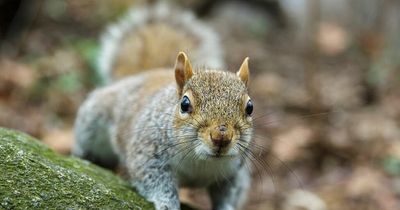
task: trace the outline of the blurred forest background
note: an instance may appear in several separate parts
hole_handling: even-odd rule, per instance
[[[228,69],[235,71],[246,55],[250,57],[251,79],[251,94],[255,102],[256,148],[257,160],[253,160],[255,168],[253,186],[245,209],[256,210],[282,209],[333,210],[400,210],[400,0],[281,0],[217,1],[209,0],[169,0],[179,6],[194,11],[201,19],[214,27],[221,37]],[[95,88],[98,82],[95,65],[99,44],[99,37],[105,26],[119,17],[130,7],[145,4],[147,0],[0,0],[0,126],[22,130],[40,139],[62,154],[69,154],[73,139],[73,123],[77,108],[88,93]],[[182,199],[202,209],[210,208],[203,192],[183,190]]]

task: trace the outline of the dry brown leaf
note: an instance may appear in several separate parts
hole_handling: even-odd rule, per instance
[[[347,30],[343,27],[336,23],[332,22],[322,22],[319,27],[317,38],[319,46],[319,47],[322,53],[329,55],[336,55],[343,52],[344,51],[348,48],[349,44],[349,34]]]
[[[283,161],[290,161],[294,160],[300,156],[302,156],[304,151],[304,147],[311,143],[313,137],[313,133],[312,128],[300,125],[289,129],[285,132],[275,137],[276,140],[273,145],[272,148],[273,153],[280,159]]]
[[[64,154],[69,154],[71,150],[74,140],[73,132],[72,128],[68,128],[66,129],[57,129],[51,130],[44,134],[43,138],[43,142],[49,146],[52,149],[59,153]]]
[[[211,210],[211,202],[205,189],[195,189],[182,188],[179,192],[179,197],[182,202],[190,205],[197,209],[202,210]]]
[[[5,59],[0,59],[0,91],[4,90],[5,89],[12,89],[19,88],[21,89],[30,87],[34,82],[36,78],[36,74],[35,73],[32,69],[25,65],[11,60]]]
[[[285,195],[286,198],[283,203],[283,210],[326,210],[327,208],[325,202],[317,195],[309,191],[303,190],[294,190]]]

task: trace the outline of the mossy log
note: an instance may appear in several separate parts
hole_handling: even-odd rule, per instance
[[[146,201],[141,197],[123,180],[111,172],[101,168],[86,161],[71,157],[67,157],[57,154],[40,142],[25,134],[18,132],[0,128],[0,209],[140,209],[145,210],[150,209],[154,209],[152,204]]]

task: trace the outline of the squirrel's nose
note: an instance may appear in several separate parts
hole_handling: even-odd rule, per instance
[[[229,145],[231,141],[232,137],[232,133],[230,132],[226,126],[227,125],[221,124],[223,125],[216,126],[211,132],[211,139],[214,145],[214,146],[221,147],[225,147]]]
[[[222,124],[223,125],[218,126],[219,131],[224,132],[227,130],[226,125]]]

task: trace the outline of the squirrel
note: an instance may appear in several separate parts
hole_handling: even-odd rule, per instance
[[[97,64],[97,70],[101,84],[108,84],[113,81],[148,69],[161,68],[168,66],[173,66],[175,57],[178,52],[183,50],[190,53],[195,62],[193,64],[196,66],[203,65],[217,69],[224,69],[223,53],[218,34],[210,27],[195,17],[193,13],[189,11],[176,8],[169,5],[164,2],[161,2],[150,6],[140,7],[133,7],[120,19],[116,22],[108,26],[105,32],[101,37],[101,42]]]
[[[180,210],[180,205],[178,191],[180,187],[207,188],[214,210],[228,210],[239,209],[244,203],[251,180],[250,175],[250,168],[246,167],[245,153],[251,143],[253,130],[252,121],[253,104],[248,92],[249,75],[248,58],[245,58],[237,73],[219,70],[215,68],[193,68],[188,56],[183,52],[179,52],[173,69],[161,68],[146,71],[123,78],[93,91],[83,103],[78,112],[75,124],[75,134],[76,140],[71,154],[110,166],[119,164],[127,170],[129,183],[143,196],[149,201],[154,203],[156,210]],[[207,64],[222,65],[214,61]]]

